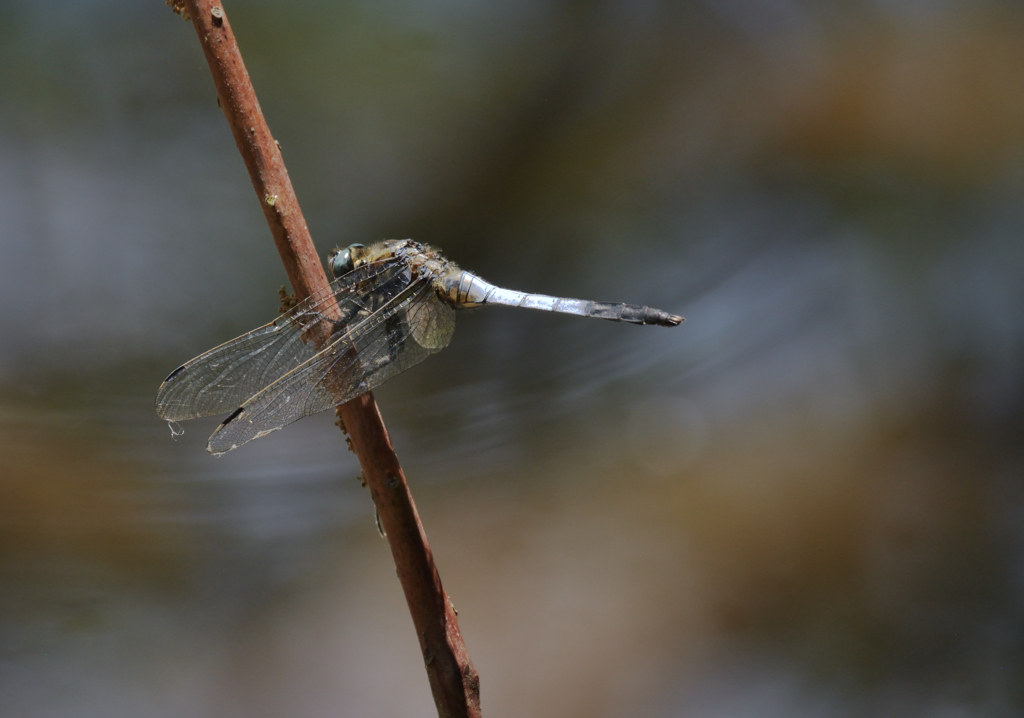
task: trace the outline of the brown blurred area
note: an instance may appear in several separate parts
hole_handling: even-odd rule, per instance
[[[319,248],[411,235],[498,284],[525,291],[650,304],[688,317],[679,329],[623,326],[498,308],[463,313],[452,346],[377,392],[481,681],[487,716],[1017,716],[1024,710],[1024,241],[1024,44],[1024,11],[1011,2],[740,0],[515,3],[258,1],[225,5]],[[177,441],[151,411],[157,384],[180,361],[273,317],[283,275],[215,98],[194,33],[161,4],[103,0],[86,4],[0,2],[0,301],[0,643],[0,714],[23,716],[357,716],[433,715],[413,630],[371,504],[329,416],[312,417],[216,460],[202,450],[217,421],[190,423]]]

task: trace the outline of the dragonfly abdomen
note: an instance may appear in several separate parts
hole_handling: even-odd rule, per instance
[[[466,308],[489,304],[496,304],[638,324],[652,324],[664,326],[675,326],[684,321],[682,317],[657,309],[644,306],[616,303],[608,303],[519,292],[498,287],[467,271],[461,271],[444,282],[445,293],[449,299],[458,306]]]
[[[657,309],[644,306],[615,303],[591,302],[586,316],[605,319],[613,321],[619,321],[637,324],[652,324],[664,326],[677,326],[683,321],[682,317]]]

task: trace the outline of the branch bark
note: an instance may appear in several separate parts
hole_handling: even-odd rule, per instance
[[[459,631],[456,615],[445,593],[408,485],[372,394],[366,394],[340,406],[338,411],[347,429],[388,540],[412,617],[438,713],[442,718],[475,718],[480,715],[478,675],[473,667]],[[262,114],[223,6],[211,0],[169,0],[168,4],[191,19],[209,65],[219,99],[252,182],[298,301],[326,286],[327,279],[296,198],[279,149]]]

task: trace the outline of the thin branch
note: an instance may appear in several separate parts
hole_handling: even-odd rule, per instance
[[[439,717],[479,717],[479,680],[463,642],[454,611],[444,591],[408,485],[372,394],[366,394],[340,406],[338,411],[349,434],[391,548],[399,577],[410,609]],[[263,116],[222,5],[210,0],[172,0],[169,4],[192,21],[210,67],[219,100],[253,184],[290,281],[299,300],[326,286],[327,280],[298,203],[280,153]]]

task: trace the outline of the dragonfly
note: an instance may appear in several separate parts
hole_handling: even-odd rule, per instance
[[[644,306],[554,297],[502,289],[465,270],[426,245],[407,239],[383,241],[369,246],[354,244],[331,251],[326,260],[333,279],[325,288],[291,307],[275,320],[212,349],[176,368],[161,384],[156,399],[156,413],[168,423],[231,412],[210,437],[207,450],[216,457],[308,416],[337,406],[371,390],[447,346],[454,332],[456,311],[490,304],[512,306],[630,323],[677,326],[684,318]]]

